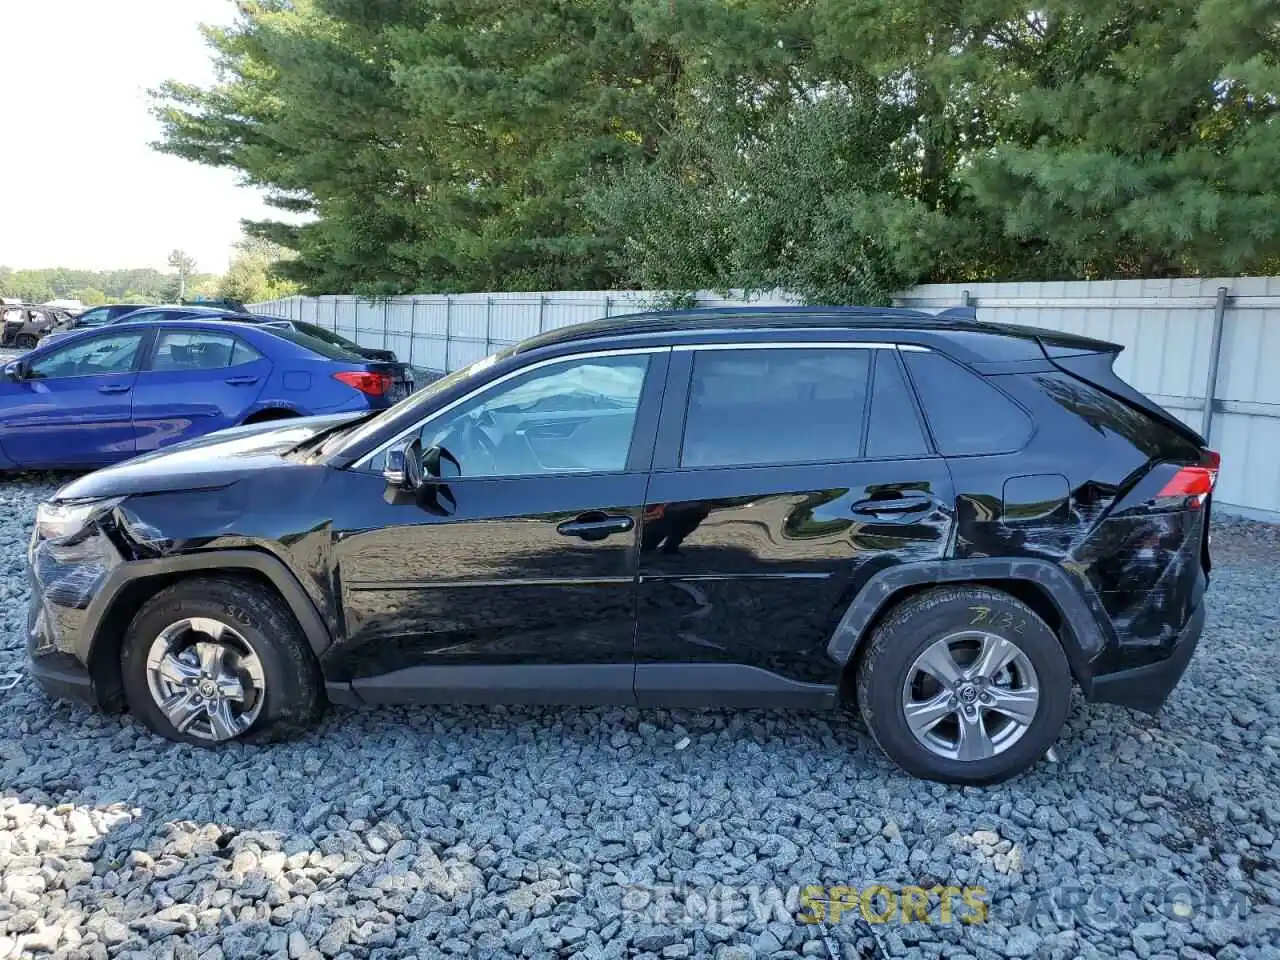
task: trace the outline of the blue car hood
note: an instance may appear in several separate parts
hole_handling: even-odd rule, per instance
[[[60,489],[53,499],[64,500],[122,496],[224,486],[264,469],[279,468],[284,453],[326,430],[368,415],[365,411],[269,422],[224,430],[140,456],[94,472],[73,481]]]

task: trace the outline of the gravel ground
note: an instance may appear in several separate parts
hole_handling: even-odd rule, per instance
[[[999,789],[959,789],[913,781],[890,766],[853,719],[788,713],[595,709],[335,709],[316,733],[285,745],[201,751],[155,739],[127,717],[105,717],[43,698],[27,680],[0,698],[0,960],[15,956],[235,958],[498,956],[666,957],[831,956],[1124,958],[1280,957],[1279,691],[1280,529],[1230,520],[1218,524],[1208,633],[1188,673],[1159,720],[1110,707],[1075,705],[1057,760]],[[0,484],[0,673],[19,665],[25,606],[22,555],[34,505],[53,481],[29,479]],[[984,923],[955,896],[948,916],[935,897],[924,921],[859,924],[860,906],[829,926],[795,921],[815,911],[796,897],[810,884],[839,899],[881,883],[905,904],[909,886],[965,888],[988,908]],[[888,911],[879,895],[865,903],[873,917]]]

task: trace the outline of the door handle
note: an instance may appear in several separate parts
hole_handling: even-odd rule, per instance
[[[630,516],[610,515],[598,512],[590,512],[581,515],[573,520],[564,522],[557,526],[557,533],[566,536],[575,536],[587,541],[600,541],[613,534],[627,532],[633,529],[634,521]]]
[[[257,376],[235,376],[226,378],[224,382],[230,385],[250,385],[256,383],[260,378]]]
[[[127,392],[131,389],[129,384],[108,384],[102,385],[97,388],[100,393],[107,394],[119,394]]]
[[[872,516],[893,516],[921,512],[930,508],[934,503],[934,499],[926,494],[908,491],[886,499],[866,499],[855,502],[851,507],[851,511],[856,514]]]

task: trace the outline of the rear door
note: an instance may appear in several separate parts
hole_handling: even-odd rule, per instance
[[[644,512],[640,543],[636,691],[640,704],[761,704],[816,706],[832,703],[839,670],[825,651],[841,615],[865,580],[888,564],[942,557],[952,524],[952,486],[947,465],[930,447],[896,348],[853,343],[677,347],[672,364]]]
[[[132,410],[138,452],[150,451],[241,423],[254,405],[270,373],[272,363],[242,338],[229,332],[167,326],[159,329],[137,379]]]
[[[33,358],[22,381],[0,383],[0,445],[11,460],[22,466],[96,466],[130,457],[135,452],[135,437],[131,417],[131,396],[137,376],[137,361],[150,335],[146,330],[106,332],[53,348]]]

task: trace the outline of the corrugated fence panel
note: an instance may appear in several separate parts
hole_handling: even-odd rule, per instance
[[[1216,499],[1220,504],[1280,519],[1280,377],[1272,372],[1280,361],[1280,277],[1260,278],[1026,282],[922,285],[897,297],[899,305],[935,310],[967,302],[976,307],[980,320],[1034,326],[1079,334],[1124,345],[1115,365],[1117,373],[1199,431],[1203,426],[1219,288],[1227,288],[1209,443],[1223,454],[1223,466]],[[653,309],[662,295],[643,291],[549,291],[410,296],[371,300],[343,296],[295,297],[253,305],[256,312],[314,323],[372,347],[386,347],[417,367],[436,372],[451,371],[537,333],[581,322]],[[763,295],[703,292],[697,295],[698,306],[783,305],[794,301],[782,291]]]

